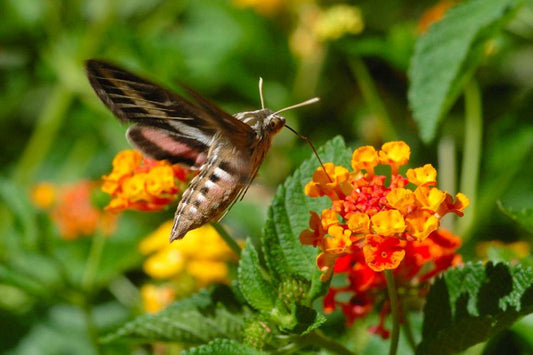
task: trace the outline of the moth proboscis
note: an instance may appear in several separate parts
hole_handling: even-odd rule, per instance
[[[276,111],[264,107],[261,78],[259,83],[262,108],[258,110],[242,112],[230,115],[192,89],[184,88],[196,102],[195,104],[175,93],[118,67],[99,60],[87,60],[86,67],[89,82],[100,99],[120,121],[135,123],[127,129],[126,135],[130,143],[150,158],[183,164],[199,171],[185,190],[177,207],[170,237],[170,241],[183,238],[187,232],[210,221],[221,219],[237,200],[242,197],[257,173],[259,167],[271,145],[272,138],[285,124],[285,118],[279,114],[284,111],[317,102],[316,98]],[[317,156],[315,148],[308,139],[287,126],[292,131],[308,142]]]

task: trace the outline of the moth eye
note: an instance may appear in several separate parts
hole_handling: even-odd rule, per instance
[[[275,117],[271,119],[269,123],[269,128],[274,129],[280,128],[283,125],[284,121],[278,117]]]

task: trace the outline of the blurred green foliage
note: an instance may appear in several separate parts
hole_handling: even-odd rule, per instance
[[[459,168],[464,153],[465,113],[473,102],[463,102],[460,86],[442,116],[434,140],[422,140],[408,105],[408,71],[419,35],[417,24],[429,2],[425,1],[345,1],[360,8],[365,26],[363,33],[309,43],[293,35],[306,25],[302,10],[310,6],[326,8],[341,1],[287,1],[275,12],[265,15],[224,0],[165,1],[161,0],[5,0],[0,3],[0,135],[3,150],[0,159],[0,348],[18,353],[38,352],[91,354],[99,351],[88,346],[98,337],[140,312],[137,287],[145,277],[139,270],[142,258],[137,251],[137,242],[173,213],[172,209],[158,214],[124,213],[117,231],[106,243],[97,273],[87,282],[87,255],[94,250],[93,239],[81,239],[74,242],[62,240],[47,215],[31,204],[28,191],[38,182],[51,181],[57,184],[97,178],[109,172],[113,155],[129,146],[124,138],[124,129],[97,99],[83,72],[83,61],[89,58],[106,59],[178,91],[180,82],[189,84],[231,113],[259,108],[258,76],[265,78],[265,105],[276,110],[316,95],[322,99],[318,104],[286,113],[289,124],[318,145],[340,133],[351,147],[363,144],[378,145],[387,140],[403,139],[413,150],[412,164],[431,162],[440,167],[439,178],[451,193],[458,191],[464,178]],[[528,2],[503,18],[498,17],[498,29],[486,34],[470,77],[475,78],[482,121],[478,166],[471,166],[474,177],[474,203],[467,221],[457,227],[465,239],[464,258],[475,259],[475,244],[484,240],[531,241],[533,138],[533,5]],[[239,237],[260,235],[274,189],[311,153],[308,146],[286,130],[276,137],[255,185],[225,219]],[[126,351],[127,345],[108,345],[107,351]],[[302,56],[299,45],[312,49]],[[427,76],[436,68],[425,68]]]

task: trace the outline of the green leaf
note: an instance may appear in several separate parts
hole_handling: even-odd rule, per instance
[[[262,270],[257,252],[250,239],[248,239],[244,249],[242,252],[238,270],[238,275],[239,287],[243,295],[250,305],[251,305],[256,309],[268,313],[274,306],[276,298],[276,291]]]
[[[225,339],[216,339],[208,344],[198,347],[190,349],[183,351],[183,355],[200,355],[223,354],[248,354],[253,355],[258,354],[267,354],[244,344],[240,343],[236,341]]]
[[[469,263],[461,267],[447,271],[442,277],[438,278],[428,294],[424,312],[423,339],[417,349],[417,354],[447,354],[461,351],[473,345],[487,340],[498,332],[508,327],[520,317],[533,312],[533,272],[519,265],[512,267],[505,263],[494,264]]]
[[[312,308],[297,304],[293,313],[292,323],[285,326],[286,330],[289,330],[294,333],[299,334],[306,334],[313,330],[317,328],[326,321],[325,317]]]
[[[501,124],[491,129],[498,132],[487,132],[487,141],[492,143],[485,148],[484,155],[482,176],[491,178],[480,179],[480,189],[476,206],[476,216],[471,231],[486,227],[486,221],[493,219],[497,201],[501,200],[503,206],[510,207],[515,210],[525,208],[529,209],[533,208],[533,186],[530,181],[529,167],[533,162],[533,157],[530,153],[533,149],[533,128],[526,125],[514,125],[509,129],[505,129]],[[500,120],[506,122],[513,121],[508,117],[504,117]]]
[[[236,338],[242,330],[246,314],[242,309],[235,307],[236,300],[231,299],[228,305],[227,298],[224,304],[215,301],[214,294],[204,290],[189,298],[175,302],[170,306],[156,314],[143,315],[124,325],[116,331],[103,338],[102,342],[106,343],[123,339],[132,339],[143,342],[162,341],[173,341],[191,344],[199,344],[206,343],[217,338]]]
[[[307,299],[311,300],[325,292],[325,285],[319,280],[320,274],[315,262],[317,250],[311,246],[300,245],[299,236],[302,231],[308,228],[309,217],[312,210],[319,212],[331,203],[327,197],[319,198],[310,198],[304,195],[304,187],[311,179],[319,164],[314,155],[301,165],[295,172],[277,191],[269,210],[262,243],[266,262],[269,270],[276,280],[286,279],[294,276],[311,282],[311,289]],[[349,166],[351,154],[346,148],[342,138],[336,137],[317,150],[323,162],[331,161],[337,164]]]
[[[503,212],[514,221],[533,234],[533,209],[529,208],[521,208],[519,209],[504,205],[504,202],[499,201],[498,205],[501,211]]]
[[[77,307],[66,305],[57,305],[46,310],[48,311],[40,317],[32,320],[32,326],[20,340],[15,348],[11,349],[11,354],[38,354],[43,352],[43,349],[47,349],[46,352],[52,354],[94,354],[91,342],[88,336],[83,312]]]
[[[486,38],[502,28],[505,23],[504,17],[517,8],[523,1],[519,0],[472,0],[462,2],[448,11],[442,20],[433,24],[425,35],[418,40],[408,73],[411,81],[409,92],[409,102],[415,119],[418,125],[421,137],[426,143],[434,138],[439,122],[453,103],[459,93],[462,86],[472,74],[482,58],[482,44]]]
[[[22,260],[14,260],[0,264],[0,282],[15,286],[29,294],[36,297],[46,298],[53,298],[54,294],[61,286],[62,281],[55,264],[50,259],[35,253],[18,254],[25,258]]]
[[[21,228],[21,244],[28,249],[32,249],[36,248],[38,230],[33,211],[34,209],[28,198],[28,191],[21,186],[6,179],[0,178],[0,201],[2,201],[2,205],[0,205],[0,220],[1,222],[5,214],[10,213],[19,224]],[[8,225],[4,219],[5,224],[0,227],[0,231],[4,232]],[[4,206],[7,207],[4,211]]]

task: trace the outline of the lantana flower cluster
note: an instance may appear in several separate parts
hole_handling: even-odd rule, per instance
[[[231,250],[218,233],[215,228],[208,224],[196,229],[189,231],[185,237],[177,243],[169,243],[168,238],[174,221],[169,220],[141,241],[139,248],[141,253],[148,256],[143,265],[144,272],[155,281],[142,287],[141,292],[145,309],[149,312],[155,312],[163,308],[176,298],[186,296],[196,290],[213,283],[228,283],[230,270],[228,263],[237,261],[237,255]]]
[[[451,266],[462,262],[456,251],[461,245],[460,239],[447,231],[439,228],[441,218],[449,212],[461,216],[469,203],[468,198],[460,192],[455,197],[437,188],[437,172],[430,164],[407,170],[405,176],[400,173],[399,168],[409,162],[410,148],[404,141],[386,142],[378,152],[371,146],[360,147],[353,152],[350,171],[345,167],[328,163],[316,170],[311,181],[305,186],[305,193],[311,197],[328,196],[331,200],[331,207],[322,211],[320,215],[311,211],[310,228],[300,234],[300,243],[317,247],[322,251],[317,257],[317,266],[323,271],[322,280],[327,281],[333,273],[347,273],[348,285],[343,287],[332,287],[324,300],[325,311],[332,311],[337,305],[342,309],[349,325],[354,319],[366,315],[376,303],[378,295],[387,287],[382,271],[391,269],[400,286],[418,285]],[[385,308],[379,325],[372,330],[386,337],[388,333],[383,326]],[[354,295],[346,301],[337,301],[336,295],[343,292],[350,292]],[[384,169],[379,166],[388,166],[390,176],[376,174],[376,169]]]
[[[459,193],[454,197],[436,187],[436,170],[429,164],[413,169],[408,169],[405,177],[399,173],[399,168],[408,162],[410,155],[410,147],[402,141],[384,143],[380,151],[376,151],[372,146],[365,146],[357,149],[352,153],[352,172],[344,167],[328,163],[316,170],[311,181],[305,186],[305,193],[311,197],[328,196],[332,201],[331,208],[323,210],[320,216],[311,211],[310,225],[311,229],[303,231],[300,236],[300,243],[319,247],[322,251],[317,258],[317,265],[324,272],[323,279],[328,279],[331,275],[336,259],[344,255],[362,252],[367,266],[374,271],[378,272],[388,269],[396,269],[404,259],[410,242],[422,242],[439,229],[441,217],[451,212],[461,216],[469,201],[465,194]],[[386,175],[376,175],[375,168],[379,165],[389,165],[391,173],[388,183]]]
[[[367,265],[363,251],[354,248],[354,252],[340,257],[336,261],[333,274],[346,276],[347,285],[330,287],[323,301],[324,312],[331,313],[336,309],[342,310],[347,326],[351,325],[356,319],[364,317],[376,307],[381,305],[381,311],[379,324],[371,327],[369,331],[387,339],[390,333],[385,327],[385,320],[389,310],[389,303],[385,296],[387,287],[384,273],[375,271]],[[443,228],[431,233],[429,237],[420,242],[416,241],[408,243],[405,248],[405,257],[401,263],[396,269],[392,270],[398,291],[402,298],[409,297],[422,297],[428,290],[428,281],[448,268],[463,263],[460,255],[456,253],[461,244],[461,239]]]
[[[451,266],[461,263],[461,256],[455,253],[462,243],[459,238],[447,231],[439,228],[441,218],[451,212],[461,217],[470,200],[460,192],[455,197],[437,188],[437,172],[430,164],[407,170],[404,177],[398,169],[408,163],[410,156],[410,147],[404,141],[386,142],[378,152],[371,146],[360,147],[352,153],[352,170],[328,162],[316,170],[311,181],[305,186],[305,193],[311,197],[328,196],[331,200],[331,207],[323,210],[320,215],[311,211],[310,228],[300,234],[300,243],[317,247],[322,251],[317,257],[317,266],[323,271],[322,280],[327,281],[333,273],[347,275],[348,285],[340,287],[331,287],[324,300],[324,309],[331,312],[337,307],[341,308],[348,324],[372,311],[386,287],[386,281],[382,271],[391,269],[399,287],[419,287],[423,283]],[[388,308],[384,303],[380,324],[370,330],[384,337],[388,337],[388,331],[383,327]],[[377,169],[383,170],[390,170],[390,176],[376,174]],[[353,293],[351,297],[336,297],[340,293]]]
[[[113,169],[110,174],[102,177],[103,181],[102,190],[114,197],[106,207],[107,211],[118,212],[128,209],[133,209],[143,211],[155,211],[163,209],[170,203],[176,200],[187,182],[190,174],[189,169],[163,161],[158,161],[145,158],[137,150],[124,150],[116,155],[113,161]]]
[[[39,184],[34,187],[31,192],[31,198],[34,204],[41,209],[49,212],[52,220],[58,228],[59,234],[63,239],[71,240],[76,239],[82,236],[89,236],[98,233],[108,235],[114,232],[116,225],[116,215],[102,210],[93,203],[92,198],[93,193],[99,189],[99,183],[94,181],[86,180],[82,180],[75,183],[62,185],[57,185],[45,182]]]

